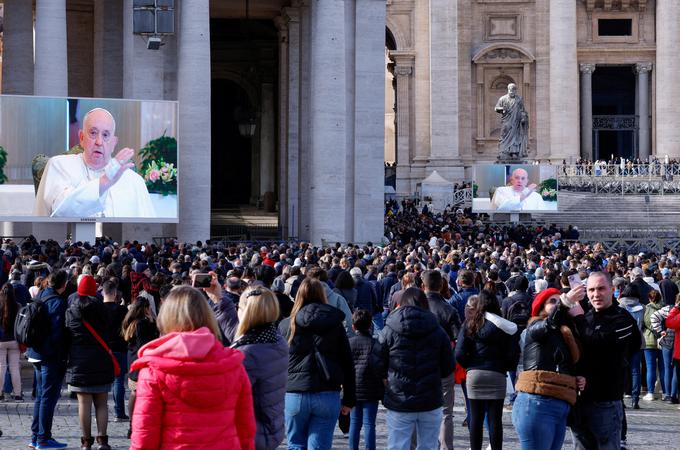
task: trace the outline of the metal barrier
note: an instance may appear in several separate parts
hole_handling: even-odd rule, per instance
[[[626,164],[622,165],[598,163],[583,165],[562,165],[558,172],[558,181],[559,189],[564,191],[589,192],[614,195],[674,195],[680,193],[680,164],[676,163],[663,164],[659,162],[648,164]]]

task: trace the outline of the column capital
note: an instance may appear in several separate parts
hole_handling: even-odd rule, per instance
[[[299,22],[300,18],[299,8],[295,7],[286,7],[282,9],[281,17],[286,21],[286,25],[290,22]]]
[[[412,75],[413,71],[413,67],[410,65],[396,65],[394,71],[395,76],[400,77],[408,77]]]
[[[634,67],[634,71],[636,74],[647,73],[651,72],[651,71],[653,67],[653,63],[651,62],[643,62],[641,63],[636,63]]]
[[[596,69],[596,64],[587,63],[583,63],[579,65],[579,69],[582,74],[586,74],[591,75]]]
[[[413,66],[415,62],[415,53],[407,51],[403,51],[391,50],[389,54],[390,59],[397,65],[403,66],[408,65]]]

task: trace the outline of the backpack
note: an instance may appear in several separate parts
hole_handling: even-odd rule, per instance
[[[49,334],[50,323],[45,302],[53,297],[47,297],[47,298],[32,302],[20,308],[15,321],[14,334],[16,341],[21,345],[32,347],[40,346],[47,338]]]
[[[507,315],[506,319],[516,324],[520,329],[524,329],[527,325],[530,317],[531,317],[531,311],[529,306],[525,301],[519,300],[511,304],[507,311]]]

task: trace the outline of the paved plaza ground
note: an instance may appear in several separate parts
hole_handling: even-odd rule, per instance
[[[680,412],[675,406],[657,401],[652,402],[641,402],[641,410],[627,410],[629,431],[628,438],[628,449],[645,450],[667,450],[680,448]],[[0,428],[3,432],[0,442],[0,450],[25,450],[30,437],[33,404],[30,400],[30,391],[25,392],[26,401],[20,403],[10,402],[0,403]],[[77,416],[77,403],[69,398],[65,390],[55,412],[53,434],[58,440],[68,442],[70,450],[78,448],[80,434]],[[459,388],[456,393],[454,446],[458,449],[468,449],[468,433],[462,426],[464,415],[462,404],[462,393]],[[110,423],[109,424],[110,443],[114,449],[128,449],[129,443],[125,436],[129,423]],[[506,411],[504,415],[504,449],[520,449],[517,437],[512,426],[510,412]],[[377,435],[377,449],[387,449],[387,437],[385,419],[385,409],[381,407],[378,414]],[[345,449],[349,446],[337,427],[333,449]],[[113,419],[113,403],[110,399],[110,418]],[[564,448],[571,448],[569,433]],[[30,386],[30,379],[24,378],[24,386]],[[221,447],[216,443],[215,449],[228,450]],[[93,417],[93,432],[96,430]]]

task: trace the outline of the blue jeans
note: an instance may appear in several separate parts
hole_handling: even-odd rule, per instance
[[[673,354],[673,348],[662,347],[662,354],[664,362],[665,376],[665,387],[666,393],[672,397],[678,397],[678,381],[677,376],[674,369]]]
[[[115,417],[122,417],[126,416],[125,407],[125,382],[127,370],[127,352],[113,352],[121,368],[121,374],[117,377],[114,378],[112,393],[114,404]]]
[[[648,392],[653,393],[656,381],[657,368],[659,375],[659,379],[662,389],[663,395],[668,395],[665,384],[665,376],[664,363],[661,350],[657,349],[646,349],[644,350],[646,365],[646,375]]]
[[[376,335],[383,329],[384,325],[383,311],[378,313],[374,314],[372,319],[373,327],[373,334]]]
[[[561,450],[565,438],[567,419],[570,407],[566,401],[540,395],[519,392],[513,405],[512,416],[512,421],[517,432],[523,449],[538,450]]]
[[[388,450],[409,450],[411,447],[411,441],[414,427],[415,427],[417,440],[417,450],[430,450],[438,448],[438,436],[442,418],[442,408],[438,408],[434,410],[422,412],[399,412],[387,409],[388,444]]]
[[[336,391],[285,393],[285,419],[287,439],[287,449],[292,450],[314,449],[319,450],[331,450],[334,430],[341,408],[340,393]]]
[[[33,363],[36,382],[36,395],[34,404],[33,419],[31,428],[33,440],[39,443],[43,442],[52,438],[51,432],[53,421],[54,412],[61,393],[61,388],[65,373],[65,367],[64,363],[44,362]]]
[[[634,403],[639,401],[640,394],[641,388],[641,359],[642,351],[640,350],[633,354],[630,360],[631,382],[631,393],[632,399]]]
[[[578,424],[574,424],[571,428],[575,450],[620,450],[621,432],[623,416],[623,403],[620,399],[616,401],[598,402],[585,402],[578,406],[580,409],[580,420]]]
[[[364,434],[365,450],[376,450],[376,432],[375,428],[378,405],[378,400],[375,401],[358,401],[356,405],[350,414],[349,446],[350,450],[359,450],[360,435],[363,426]]]

